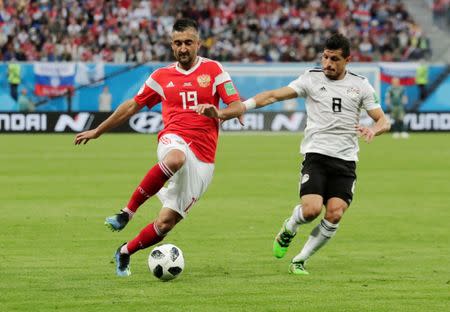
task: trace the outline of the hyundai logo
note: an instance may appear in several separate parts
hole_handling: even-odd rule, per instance
[[[161,114],[152,112],[143,112],[136,114],[131,117],[129,123],[131,128],[137,132],[142,133],[156,133],[160,131],[163,127],[162,122],[162,118]]]

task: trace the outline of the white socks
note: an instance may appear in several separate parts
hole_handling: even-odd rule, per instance
[[[122,254],[129,254],[128,247],[127,249],[127,244],[125,244],[121,247],[120,252]]]
[[[312,230],[309,237],[302,250],[298,255],[293,258],[292,262],[304,262],[328,242],[330,238],[334,236],[339,225],[338,223],[334,224],[324,219],[322,219],[320,223]]]
[[[294,207],[291,217],[288,220],[286,224],[286,229],[292,233],[296,233],[299,226],[302,224],[309,223],[304,219],[303,215],[302,208],[301,204]]]

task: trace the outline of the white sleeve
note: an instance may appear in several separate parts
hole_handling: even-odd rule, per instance
[[[374,89],[370,84],[367,79],[364,79],[363,86],[363,90],[361,99],[362,103],[361,103],[363,108],[367,111],[375,109],[381,107],[379,99],[379,97]]]
[[[307,96],[308,86],[310,79],[307,74],[308,73],[303,73],[305,74],[300,75],[297,79],[289,83],[288,87],[292,88],[297,93],[298,97],[305,97]]]

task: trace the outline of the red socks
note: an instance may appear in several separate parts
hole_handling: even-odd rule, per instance
[[[127,206],[132,212],[136,212],[139,206],[143,204],[147,199],[155,194],[163,187],[165,183],[174,173],[161,161],[151,168],[145,176],[137,188],[132,195],[129,202]]]
[[[127,243],[127,250],[130,255],[141,249],[143,249],[158,243],[164,238],[159,232],[154,223],[151,223],[144,228],[136,237]]]

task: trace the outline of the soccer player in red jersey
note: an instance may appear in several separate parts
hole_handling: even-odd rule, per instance
[[[132,195],[126,207],[117,214],[106,219],[105,224],[113,230],[118,231],[122,230],[140,206],[150,197],[156,194],[163,204],[157,218],[143,229],[136,237],[118,248],[115,255],[117,276],[130,276],[129,264],[131,254],[160,242],[175,225],[184,218],[192,207],[206,190],[212,179],[218,136],[219,119],[225,120],[241,116],[245,109],[229,75],[218,62],[197,56],[201,44],[197,24],[194,20],[182,18],[176,21],[172,30],[172,49],[177,62],[166,67],[155,70],[140,89],[135,97],[122,103],[111,116],[96,128],[76,135],[75,144],[84,144],[127,120],[145,106],[150,108],[162,101],[162,115],[164,127],[159,133],[157,153],[159,162],[150,169]],[[219,109],[220,98],[228,107]]]

